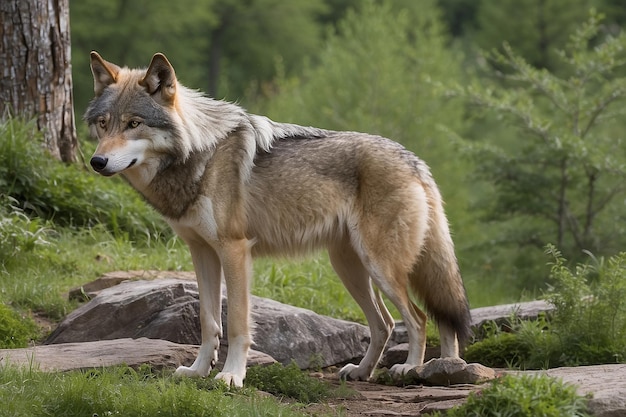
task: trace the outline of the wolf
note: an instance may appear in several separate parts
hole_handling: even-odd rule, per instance
[[[250,114],[236,104],[206,96],[179,83],[172,65],[163,54],[155,53],[147,69],[129,69],[106,61],[95,51],[90,53],[95,95],[85,112],[85,119],[98,144],[89,164],[102,176],[122,175],[165,219],[179,237],[188,245],[198,282],[202,341],[197,358],[190,367],[179,366],[176,375],[205,377],[215,367],[222,330],[221,313],[221,286],[225,282],[228,306],[228,350],[223,369],[215,376],[230,385],[242,386],[246,373],[247,355],[252,343],[249,297],[253,256],[300,255],[327,248],[332,267],[365,314],[372,337],[365,355],[358,364],[347,364],[338,373],[344,379],[369,380],[379,361],[395,323],[383,301],[381,291],[396,306],[407,328],[410,349],[405,363],[392,366],[391,373],[399,376],[424,362],[427,314],[414,303],[420,301],[439,327],[442,357],[459,358],[459,347],[470,335],[469,307],[440,193],[425,162],[396,142],[376,135],[336,131],[275,122],[264,116]]]

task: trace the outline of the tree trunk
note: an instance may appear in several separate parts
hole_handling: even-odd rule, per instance
[[[46,145],[54,157],[66,162],[76,161],[77,143],[73,105],[70,53],[69,0],[0,0],[0,118],[8,115],[22,117],[26,119],[36,118],[38,128],[43,132]]]

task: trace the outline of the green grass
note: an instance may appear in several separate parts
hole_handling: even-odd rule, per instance
[[[156,374],[146,367],[138,370],[122,367],[60,373],[46,373],[24,368],[0,367],[0,417],[75,416],[212,416],[306,416],[299,405],[282,403],[274,397],[262,396],[252,387],[241,389],[229,389],[223,384],[210,379],[176,378],[172,375]]]

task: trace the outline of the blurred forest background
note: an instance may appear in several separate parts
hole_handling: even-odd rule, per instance
[[[207,92],[213,97],[237,102],[252,112],[266,115],[275,120],[336,129],[377,133],[397,140],[424,159],[431,167],[443,193],[464,277],[470,290],[493,292],[514,298],[536,296],[545,286],[548,273],[545,245],[553,242],[572,263],[614,254],[626,248],[624,176],[626,160],[624,102],[624,44],[622,31],[626,21],[626,7],[621,0],[379,0],[164,0],[106,1],[82,0],[71,4],[72,63],[77,116],[82,114],[93,92],[88,62],[89,50],[96,50],[107,60],[132,67],[146,67],[155,51],[167,54],[183,84]]]

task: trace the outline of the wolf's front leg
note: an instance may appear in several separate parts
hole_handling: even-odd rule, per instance
[[[228,353],[223,370],[215,377],[223,380],[230,385],[241,387],[246,374],[247,358],[249,349],[252,342],[250,324],[249,288],[252,272],[252,261],[250,251],[250,245],[247,240],[243,239],[224,243],[219,253],[224,273],[227,290],[228,314],[227,313]]]
[[[216,253],[209,245],[192,242],[187,242],[191,253],[198,284],[200,307],[200,318],[202,343],[197,358],[190,367],[180,366],[176,371],[176,375],[182,376],[203,377],[207,376],[215,365],[218,357],[219,341],[222,335],[221,310],[221,286],[222,274],[220,261]]]

